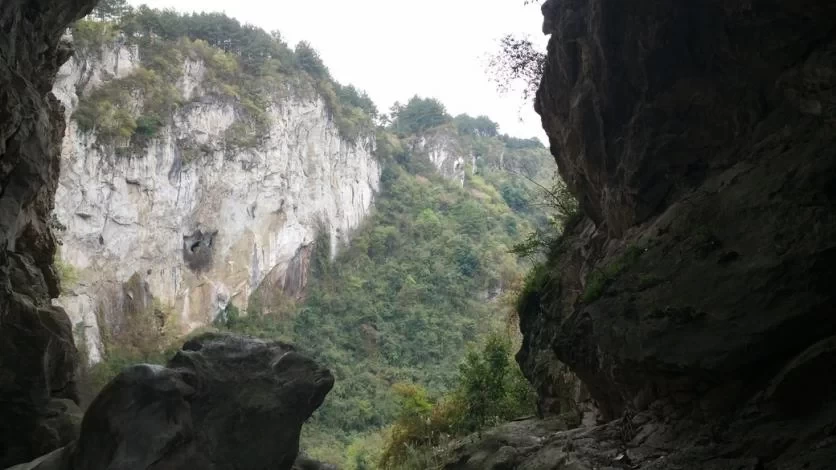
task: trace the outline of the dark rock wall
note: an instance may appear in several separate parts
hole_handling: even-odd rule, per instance
[[[729,390],[724,399],[735,401],[762,389],[784,364],[816,342],[836,334],[836,292],[832,282],[836,258],[836,3],[820,1],[759,1],[737,2],[554,0],[544,6],[546,32],[551,34],[546,68],[536,103],[562,175],[580,200],[586,218],[572,228],[549,260],[549,270],[530,309],[520,313],[525,342],[518,358],[546,402],[552,384],[540,373],[544,361],[563,361],[584,382],[605,416],[616,417],[629,405],[640,407],[662,398],[688,404],[717,387]]]
[[[0,467],[27,460],[64,444],[73,437],[73,423],[65,411],[77,397],[72,380],[76,359],[69,320],[63,311],[50,306],[50,299],[58,294],[58,279],[52,265],[55,245],[48,222],[58,177],[60,144],[64,129],[62,109],[50,92],[57,69],[70,56],[70,48],[58,43],[67,26],[92,8],[96,0],[5,0],[0,3],[0,142]]]
[[[506,468],[591,470],[595,468],[692,469],[832,469],[836,460],[836,182],[836,4],[827,1],[549,0],[544,6],[544,32],[551,34],[545,73],[535,102],[562,176],[581,202],[583,215],[554,246],[545,268],[520,302],[523,343],[517,359],[540,396],[540,409],[548,419],[511,423],[453,445],[447,469],[477,470]],[[577,424],[577,411],[598,411],[599,424]]]
[[[758,133],[774,127],[811,128],[822,125],[833,113],[832,76],[833,4],[827,1],[807,0],[792,2],[761,0],[704,1],[662,0],[609,2],[602,0],[550,0],[545,7],[545,32],[552,35],[543,83],[536,102],[564,178],[581,200],[587,216],[617,238],[629,228],[659,214],[710,175],[742,160],[763,158],[757,153]],[[785,109],[793,113],[782,115],[778,126],[763,123]]]

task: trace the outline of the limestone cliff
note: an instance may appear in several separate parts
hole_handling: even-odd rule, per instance
[[[830,2],[549,0],[543,7],[546,34],[551,34],[545,73],[535,102],[563,178],[579,199],[584,217],[567,230],[521,302],[520,323],[525,340],[517,360],[539,392],[547,421],[516,423],[495,430],[474,446],[463,445],[449,469],[527,468],[532,469],[649,468],[668,469],[831,469],[836,458],[836,382],[834,373],[836,293],[831,285],[836,264],[836,92],[836,6]],[[584,397],[587,390],[603,422],[565,430],[578,424],[572,408]]]
[[[320,96],[288,93],[274,98],[266,111],[269,125],[256,144],[245,148],[226,145],[228,132],[240,118],[232,103],[209,93],[203,82],[207,67],[198,60],[184,59],[177,89],[185,102],[150,142],[140,148],[106,142],[94,131],[82,130],[72,116],[79,100],[109,81],[130,76],[141,66],[140,49],[115,41],[94,54],[76,55],[61,68],[53,91],[65,105],[67,126],[61,154],[62,169],[56,198],[55,221],[60,228],[60,262],[73,272],[73,280],[58,300],[84,335],[91,362],[100,360],[102,329],[112,335],[125,325],[125,306],[137,294],[124,286],[133,277],[167,322],[177,321],[180,334],[209,323],[231,302],[244,309],[252,293],[264,282],[294,298],[304,287],[311,248],[318,231],[326,230],[333,254],[348,238],[370,209],[379,181],[380,166],[372,155],[373,139],[364,136],[352,143],[343,138]]]

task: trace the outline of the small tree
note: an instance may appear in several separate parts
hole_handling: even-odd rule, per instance
[[[322,281],[327,279],[331,272],[331,256],[332,258],[330,233],[325,223],[321,221],[318,224],[317,231],[313,247],[313,251],[310,268],[311,275],[315,279]]]
[[[521,257],[538,257],[549,251],[562,237],[563,232],[580,220],[580,210],[578,201],[570,191],[567,184],[555,173],[553,185],[549,188],[532,181],[536,185],[540,188],[544,200],[541,204],[547,207],[551,213],[547,227],[533,231],[524,241],[514,245],[511,252]]]
[[[545,53],[538,50],[530,39],[526,37],[519,37],[512,35],[506,35],[500,41],[500,51],[490,59],[488,68],[500,92],[507,92],[515,82],[522,82],[524,98],[528,100],[532,98],[536,92],[543,74],[546,57]]]
[[[324,64],[318,52],[306,41],[302,41],[297,44],[295,51],[296,62],[299,68],[311,75],[314,79],[321,80],[328,79],[330,74],[327,68]]]
[[[454,118],[454,122],[460,134],[482,137],[493,137],[498,135],[499,125],[486,116],[479,116],[475,118],[466,114],[460,114]]]
[[[510,344],[506,339],[498,335],[491,335],[480,352],[473,350],[469,352],[460,370],[460,391],[467,410],[464,416],[464,429],[468,431],[480,430],[487,425],[494,424],[504,416],[506,385],[509,370]]]

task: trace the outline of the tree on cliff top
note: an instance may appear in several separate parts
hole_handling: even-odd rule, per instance
[[[437,126],[448,123],[452,120],[451,116],[447,113],[445,106],[437,100],[433,98],[421,98],[416,95],[404,106],[396,102],[391,111],[393,118],[392,128],[397,132],[403,134],[417,134]]]
[[[482,115],[475,118],[466,114],[461,114],[454,117],[454,122],[460,134],[480,137],[493,137],[498,135],[498,124],[496,123],[486,116]]]
[[[100,21],[104,21],[121,18],[123,15],[133,11],[132,7],[128,4],[127,0],[101,0],[93,10],[91,14]]]

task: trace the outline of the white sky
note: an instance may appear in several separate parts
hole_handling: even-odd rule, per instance
[[[486,71],[488,56],[498,50],[498,39],[508,33],[527,34],[544,47],[546,39],[540,32],[542,18],[537,4],[525,5],[522,0],[233,0],[129,0],[133,5],[146,4],[155,8],[173,8],[179,11],[220,11],[245,23],[254,24],[268,31],[279,30],[292,48],[299,40],[307,40],[318,51],[334,77],[343,84],[352,84],[368,93],[382,112],[387,112],[395,101],[405,102],[413,95],[438,98],[453,115],[465,112],[474,116],[484,114],[500,124],[500,131],[519,137],[545,137],[531,103],[525,103],[520,93],[499,94]]]

